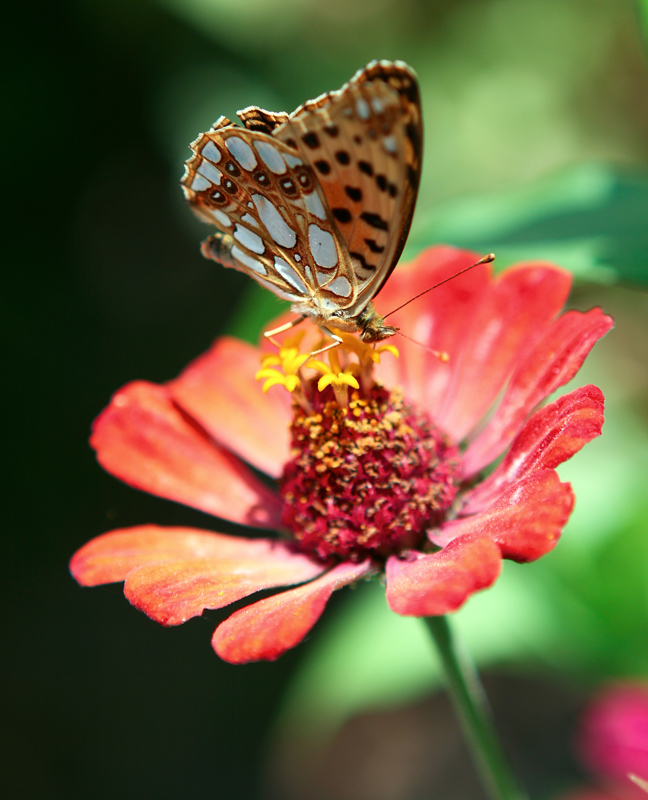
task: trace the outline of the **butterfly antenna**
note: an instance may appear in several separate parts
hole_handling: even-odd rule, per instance
[[[411,298],[395,309],[384,315],[385,318],[395,313],[427,293],[452,280],[477,266],[494,261],[495,256],[492,252],[478,261],[454,274],[434,285],[426,289],[417,295]]]
[[[442,362],[447,363],[450,359],[448,353],[444,351],[438,351],[431,348],[406,335],[399,330],[396,333],[396,334],[417,345],[432,355],[437,358]]]

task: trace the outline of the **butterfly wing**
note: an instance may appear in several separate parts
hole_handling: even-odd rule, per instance
[[[383,284],[399,259],[412,217],[421,164],[421,120],[418,90],[414,74],[405,64],[380,61],[371,63],[340,90],[307,102],[290,115],[250,107],[238,113],[246,128],[239,127],[223,116],[192,144],[193,155],[187,162],[181,186],[196,215],[215,226],[218,231],[202,244],[203,255],[245,273],[279,296],[292,302],[296,311],[309,314],[322,324],[334,314],[339,320],[350,319],[362,311]]]
[[[350,82],[337,91],[325,94],[306,103],[293,112],[285,122],[277,124],[272,131],[273,136],[291,145],[304,160],[313,165],[326,202],[349,252],[359,290],[352,313],[358,313],[381,288],[400,258],[410,227],[419,185],[422,156],[422,121],[419,89],[415,74],[404,62],[375,61],[359,71]]]
[[[335,311],[354,303],[357,296],[357,286],[350,267],[348,254],[339,233],[333,225],[320,188],[310,166],[302,160],[293,148],[262,131],[270,125],[262,120],[288,115],[274,115],[252,107],[241,113],[247,122],[253,120],[254,130],[244,129],[223,118],[192,144],[194,155],[188,160],[182,183],[186,198],[197,215],[217,228],[217,232],[203,243],[203,254],[225,266],[244,272],[280,297],[300,306],[299,310],[316,317],[328,317]]]

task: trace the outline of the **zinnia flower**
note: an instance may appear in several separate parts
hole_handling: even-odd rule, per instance
[[[492,278],[489,265],[481,265],[432,291],[389,319],[428,349],[397,336],[400,359],[345,334],[343,346],[309,361],[310,348],[291,335],[278,353],[267,349],[259,376],[265,379],[265,394],[255,377],[262,351],[235,339],[223,337],[167,385],[136,381],[119,390],[94,424],[91,442],[103,467],[129,485],[251,528],[277,530],[279,536],[247,538],[187,528],[147,525],[109,532],[90,541],[72,557],[71,573],[84,586],[125,580],[125,594],[132,604],[163,625],[177,625],[209,609],[221,608],[262,590],[294,586],[238,609],[217,627],[211,643],[219,656],[232,663],[276,658],[300,642],[315,624],[334,590],[372,576],[385,576],[387,603],[398,615],[439,616],[458,609],[472,594],[494,584],[504,558],[527,563],[554,548],[575,503],[570,485],[559,480],[555,468],[601,432],[604,396],[596,386],[581,387],[537,410],[541,402],[575,375],[593,345],[613,324],[599,309],[561,313],[572,283],[568,272],[546,264],[525,264]],[[440,246],[426,251],[411,265],[399,265],[378,298],[383,313],[474,263],[474,254]],[[272,489],[249,466],[277,481]],[[437,358],[429,347],[448,355]]]

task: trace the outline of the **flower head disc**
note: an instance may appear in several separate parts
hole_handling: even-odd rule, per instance
[[[280,483],[280,492],[285,504],[282,520],[300,543],[301,549],[325,559],[331,556],[359,559],[369,554],[382,557],[422,544],[427,528],[436,524],[451,505],[456,493],[459,453],[425,415],[404,402],[402,393],[374,385],[368,398],[353,392],[348,406],[340,406],[330,391],[315,392],[312,402],[314,413],[296,413],[291,425],[292,453]]]

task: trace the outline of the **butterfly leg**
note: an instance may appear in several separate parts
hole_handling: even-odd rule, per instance
[[[329,344],[310,353],[310,357],[324,353],[337,347],[343,342],[343,339],[332,331],[327,328],[322,326],[321,330],[329,336],[334,341]]]
[[[263,332],[264,337],[277,347],[281,349],[281,344],[273,338],[276,335],[291,329],[304,321],[307,317],[307,315],[301,315],[301,316],[272,330]]]

